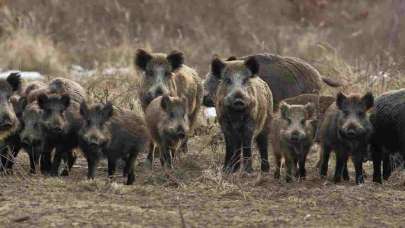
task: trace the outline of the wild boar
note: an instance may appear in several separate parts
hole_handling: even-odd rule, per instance
[[[405,120],[403,119],[405,108],[405,89],[400,89],[387,92],[378,97],[375,102],[375,105],[371,111],[370,116],[370,120],[374,128],[374,133],[371,142],[371,150],[374,169],[373,182],[382,183],[381,172],[381,163],[383,166],[383,175],[384,180],[387,180],[391,174],[393,164],[391,162],[390,156],[397,152],[401,153],[402,161],[405,157],[405,136],[404,132],[405,126]]]
[[[17,154],[21,148],[18,134],[20,126],[20,123],[15,113],[14,108],[12,101],[13,96],[17,95],[18,96],[21,91],[22,84],[20,74],[16,73],[12,73],[5,79],[0,79],[0,139],[1,143],[0,158],[0,171],[5,172],[11,171],[14,163],[14,158]]]
[[[350,155],[355,166],[356,180],[356,184],[364,183],[363,170],[362,165],[364,156],[366,156],[368,144],[373,131],[372,125],[367,115],[367,111],[374,106],[374,97],[372,93],[367,93],[363,96],[356,94],[352,94],[347,96],[340,92],[337,96],[336,103],[331,105],[326,114],[320,130],[322,155],[320,172],[321,178],[327,175],[329,156],[332,150],[336,153],[336,165],[334,179],[335,183],[340,182],[342,175],[344,180],[349,180],[347,165],[347,161]]]
[[[143,110],[146,110],[146,108],[152,100],[159,96],[164,95],[184,97],[186,100],[189,123],[190,123],[189,128],[193,129],[201,106],[203,91],[201,80],[195,70],[189,67],[184,64],[184,54],[175,50],[168,54],[156,53],[150,53],[144,50],[140,49],[136,52],[135,65],[140,71],[142,75],[142,84],[139,96]],[[187,137],[183,141],[182,149],[185,153],[187,150]]]
[[[228,58],[229,61],[240,60],[246,60],[250,58],[255,58],[259,66],[259,70],[257,74],[261,79],[265,81],[270,88],[273,94],[274,108],[276,110],[280,101],[286,98],[295,96],[306,93],[317,93],[321,90],[322,81],[332,87],[338,87],[342,85],[340,82],[320,76],[319,72],[313,67],[302,59],[291,57],[287,57],[271,54],[255,54],[239,58],[233,57]],[[203,104],[208,107],[213,107],[215,103],[215,97],[218,86],[220,83],[220,79],[214,75],[211,70],[206,76],[204,83],[204,93]]]
[[[123,159],[126,164],[124,170],[124,176],[128,175],[127,180],[128,185],[134,184],[135,176],[134,164],[139,153],[146,151],[149,141],[149,136],[145,121],[143,116],[127,110],[114,110],[111,103],[88,106],[85,102],[81,102],[80,113],[84,120],[84,124],[79,133],[79,145],[87,160],[88,164],[88,179],[94,179],[95,175],[95,171],[99,160],[103,157],[107,157],[108,161],[108,173],[110,176],[114,174],[116,165],[118,159]]]
[[[254,139],[257,143],[261,159],[261,169],[264,173],[269,171],[268,152],[268,137],[272,115],[273,103],[272,92],[266,83],[258,77],[259,65],[258,61],[253,57],[242,60],[238,60],[225,62],[217,58],[213,59],[211,63],[211,71],[214,76],[220,80],[216,96],[216,108],[218,120],[225,138],[226,150],[224,165],[223,169],[225,173],[231,173],[237,171],[240,167],[240,157],[243,150],[243,158],[244,170],[247,172],[252,172],[252,143]]]
[[[155,145],[160,152],[160,158],[162,166],[169,168],[172,168],[172,157],[176,155],[176,151],[189,133],[190,127],[190,121],[188,115],[188,107],[186,98],[173,97],[166,95],[155,98],[146,109],[145,114],[146,122],[151,136]]]
[[[281,159],[284,158],[287,170],[286,175],[286,181],[291,183],[293,175],[294,175],[305,180],[306,175],[305,164],[307,155],[312,145],[316,129],[316,121],[314,118],[315,106],[312,102],[305,105],[289,105],[283,101],[280,103],[279,114],[272,120],[270,137],[276,166],[274,175],[277,180],[280,176]]]

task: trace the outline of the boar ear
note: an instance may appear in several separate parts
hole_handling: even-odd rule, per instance
[[[37,97],[38,106],[42,109],[46,108],[45,107],[45,103],[46,104],[49,98],[48,97],[46,94],[43,93],[41,94]]]
[[[259,65],[255,57],[252,56],[245,60],[245,63],[244,63],[246,67],[250,70],[253,76],[258,74],[259,69]]]
[[[366,110],[371,109],[369,108],[373,107],[374,103],[374,97],[372,93],[371,92],[367,92],[362,98],[362,102],[365,104]]]
[[[225,64],[222,60],[216,57],[212,60],[211,65],[211,71],[214,76],[219,79],[221,76],[222,72],[226,65]]]
[[[225,60],[228,61],[233,61],[237,60],[237,57],[235,56],[231,56],[227,59]]]
[[[291,106],[286,103],[287,102],[282,101],[279,106],[280,110],[281,116],[283,119],[288,119],[289,111],[290,107]]]
[[[315,107],[314,103],[310,102],[311,103],[307,103],[305,106],[305,109],[307,113],[307,119],[310,119],[314,117],[316,107]]]
[[[340,109],[344,108],[343,107],[343,104],[347,98],[342,92],[340,92],[337,94],[336,103],[337,107]]]
[[[179,68],[183,65],[184,61],[184,56],[182,52],[177,51],[173,51],[166,57],[170,64],[171,64],[173,72]]]
[[[142,70],[145,70],[147,65],[152,58],[153,58],[151,54],[146,51],[142,49],[138,49],[136,52],[135,59],[135,65]]]
[[[81,116],[86,117],[88,116],[88,107],[86,102],[84,101],[82,101],[80,105],[80,112]]]
[[[61,101],[65,108],[67,108],[70,104],[70,96],[67,94],[63,94],[61,97]]]
[[[165,96],[162,96],[161,102],[161,106],[163,110],[167,111],[170,105],[171,101],[170,102],[170,97],[167,95],[163,95]]]
[[[104,116],[105,120],[107,120],[112,117],[112,116],[114,112],[112,103],[109,100],[105,105],[102,110],[103,118]]]
[[[9,83],[12,88],[13,91],[16,91],[20,89],[21,87],[21,77],[20,73],[12,73],[8,75],[7,79],[6,79],[8,83]]]

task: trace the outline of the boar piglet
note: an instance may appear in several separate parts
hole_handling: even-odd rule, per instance
[[[127,178],[127,184],[130,185],[135,181],[135,175],[134,164],[139,153],[143,153],[149,143],[149,136],[143,116],[137,114],[128,110],[114,110],[111,103],[103,104],[98,104],[89,106],[83,101],[80,107],[80,113],[83,117],[84,121],[84,125],[79,132],[79,145],[87,160],[88,164],[88,179],[94,179],[97,166],[100,159],[106,157],[108,161],[108,176],[114,175],[118,159],[125,160],[125,167],[123,173]]]
[[[15,113],[13,102],[20,94],[22,84],[20,74],[16,73],[12,73],[5,79],[0,79],[0,139],[1,143],[0,156],[0,172],[7,171],[11,171],[14,161],[14,157],[16,157],[21,147],[19,141],[18,132],[20,128],[20,123]]]
[[[273,146],[273,151],[276,166],[274,175],[277,180],[280,176],[281,159],[284,158],[286,166],[286,181],[291,183],[293,175],[300,178],[305,179],[306,174],[305,165],[307,155],[312,145],[316,129],[316,120],[314,120],[315,106],[312,102],[305,105],[289,105],[281,101],[280,106],[280,112],[278,116],[272,120],[271,131],[271,142]]]
[[[38,105],[42,112],[40,120],[41,125],[45,138],[46,143],[43,146],[43,151],[41,157],[41,166],[44,166],[44,170],[51,170],[51,175],[59,175],[59,170],[62,159],[68,164],[68,168],[64,170],[63,175],[68,175],[68,173],[75,162],[76,156],[73,150],[78,146],[78,138],[77,134],[83,122],[79,110],[80,106],[77,102],[71,101],[69,94],[58,95],[56,94],[49,95],[45,94],[40,94],[37,99]],[[50,160],[52,149],[55,149],[55,154],[52,164]]]
[[[340,182],[342,175],[344,180],[349,180],[347,165],[347,161],[350,155],[355,168],[356,178],[356,184],[364,183],[363,170],[362,168],[363,158],[367,153],[368,144],[373,131],[373,128],[367,114],[368,110],[373,107],[374,99],[372,93],[367,93],[363,96],[355,94],[347,96],[342,93],[338,93],[335,104],[332,104],[329,108],[322,124],[320,133],[322,154],[321,155],[321,163],[320,174],[322,178],[327,175],[329,157],[331,150],[335,151],[336,157],[336,165],[334,179],[335,182]]]
[[[259,65],[255,58],[251,57],[243,61],[238,60],[225,62],[217,58],[214,59],[211,64],[211,71],[215,77],[220,78],[220,82],[216,96],[216,109],[219,122],[225,139],[226,147],[226,151],[224,165],[224,172],[228,173],[237,171],[240,166],[241,151],[243,151],[243,160],[245,172],[252,172],[252,162],[251,157],[252,147],[252,143],[255,139],[260,152],[261,162],[261,170],[265,172],[269,172],[268,153],[268,136],[272,114],[273,106],[272,94],[267,84],[257,76]]]
[[[189,121],[186,102],[186,98],[173,97],[164,95],[154,99],[147,108],[145,113],[146,121],[150,134],[155,144],[160,152],[160,158],[162,165],[172,169],[172,158],[180,145],[189,133]]]

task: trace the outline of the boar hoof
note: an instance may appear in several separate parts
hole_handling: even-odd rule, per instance
[[[274,174],[274,178],[276,179],[280,179],[280,172],[278,171],[277,170]]]

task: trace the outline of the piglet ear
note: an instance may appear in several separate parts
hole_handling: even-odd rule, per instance
[[[287,120],[289,115],[290,105],[289,106],[286,102],[282,101],[279,106],[280,110],[281,117],[286,120]]]
[[[347,97],[341,92],[340,91],[337,95],[336,100],[336,105],[339,109],[343,109],[345,101],[347,100]]]
[[[221,76],[222,72],[226,65],[222,60],[217,57],[216,57],[212,60],[211,65],[211,71],[214,76],[219,79]]]
[[[70,103],[70,96],[67,94],[63,94],[61,97],[61,101],[65,108],[69,107]]]
[[[374,97],[372,93],[371,92],[367,92],[362,98],[362,102],[365,104],[366,110],[367,110],[373,107],[374,103]]]
[[[105,120],[107,120],[112,117],[112,116],[114,112],[112,103],[110,101],[106,103],[102,110],[103,116]]]
[[[314,104],[315,103],[309,102],[311,103],[307,103],[305,106],[305,108],[307,115],[307,119],[310,119],[314,117],[315,112],[316,108]]]
[[[136,66],[140,69],[144,71],[145,70],[147,65],[152,59],[153,58],[151,54],[146,51],[142,49],[138,49],[136,52],[135,57],[135,61],[134,59],[135,66]]]
[[[89,109],[88,111],[88,106],[86,102],[84,100],[82,103],[81,101],[80,108],[80,113],[83,117],[87,117],[88,115],[88,113]]]
[[[19,73],[10,73],[7,78],[8,79],[6,79],[8,83],[9,83],[12,88],[13,91],[18,91],[21,87],[22,84],[21,79],[21,74]]]
[[[45,109],[45,104],[47,103],[48,99],[49,99],[47,95],[43,93],[39,94],[41,95],[38,95],[37,99],[38,105],[41,109]]]
[[[163,95],[161,101],[161,106],[163,110],[167,111],[170,106],[171,102],[170,97],[167,95]]]
[[[245,66],[251,71],[252,75],[253,76],[257,75],[259,71],[259,65],[255,57],[252,56],[245,60]]]

